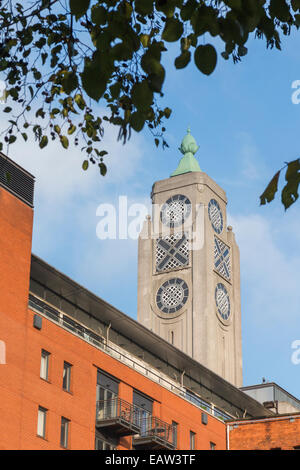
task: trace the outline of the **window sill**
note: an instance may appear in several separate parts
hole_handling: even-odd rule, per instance
[[[51,384],[51,381],[48,379],[46,379],[42,377],[40,377],[41,380],[49,384]]]

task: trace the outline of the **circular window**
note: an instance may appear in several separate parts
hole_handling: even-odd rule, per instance
[[[190,201],[186,196],[182,195],[175,195],[168,199],[163,206],[161,212],[161,219],[163,224],[172,227],[176,227],[182,224],[189,215],[191,211],[191,205]]]
[[[208,213],[212,226],[216,233],[220,234],[222,232],[223,228],[223,216],[219,205],[217,201],[213,199],[211,199],[208,205]]]
[[[230,301],[228,293],[225,287],[222,283],[218,283],[215,290],[215,299],[218,313],[223,320],[228,320],[230,316]]]
[[[156,298],[156,302],[157,306],[162,312],[167,313],[174,313],[182,308],[186,302],[188,298],[188,287],[185,281],[179,278],[175,278],[167,281],[163,284],[161,286],[158,290]]]

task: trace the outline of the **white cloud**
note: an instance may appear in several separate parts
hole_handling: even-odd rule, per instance
[[[300,294],[299,285],[299,273],[300,255],[287,247],[283,247],[276,241],[273,234],[278,225],[278,220],[274,221],[256,214],[242,215],[229,216],[229,220],[234,229],[240,250],[241,261],[242,299],[245,309],[250,314],[254,316],[253,321],[260,323],[272,321],[281,322],[291,321],[299,317]],[[289,223],[285,219],[285,224]]]
[[[45,259],[54,262],[59,269],[66,258],[72,258],[75,264],[82,262],[82,256],[77,252],[74,240],[86,246],[91,251],[91,255],[85,252],[84,256],[93,259],[94,240],[96,240],[95,228],[97,223],[96,208],[101,203],[114,201],[127,190],[134,199],[135,188],[130,182],[135,180],[141,165],[146,149],[145,141],[142,136],[133,132],[131,138],[125,145],[117,141],[117,130],[110,126],[105,129],[105,137],[101,143],[101,149],[108,150],[108,155],[104,158],[108,168],[107,176],[102,177],[97,166],[92,164],[86,173],[82,169],[82,161],[86,158],[84,153],[71,144],[68,150],[63,149],[58,141],[50,141],[47,147],[41,150],[31,137],[28,142],[24,143],[21,137],[10,147],[8,156],[36,177],[35,190],[35,212],[33,246],[33,252]],[[56,257],[56,252],[61,252],[65,249],[65,257]],[[2,119],[2,128],[6,124]]]

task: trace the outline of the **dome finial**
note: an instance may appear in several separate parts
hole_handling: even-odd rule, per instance
[[[199,148],[194,138],[191,134],[190,125],[187,130],[187,134],[183,139],[179,148],[180,152],[183,154],[183,158],[181,159],[178,167],[175,172],[173,172],[171,176],[175,176],[181,174],[189,172],[196,172],[201,171],[200,167],[194,155]]]

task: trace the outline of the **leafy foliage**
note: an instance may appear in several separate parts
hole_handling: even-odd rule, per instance
[[[40,148],[45,148],[50,140],[59,139],[63,148],[68,149],[72,141],[86,153],[82,166],[85,171],[89,168],[89,162],[98,164],[100,173],[104,176],[107,171],[106,162],[107,152],[101,149],[105,121],[118,127],[118,138],[125,143],[130,137],[132,128],[138,133],[147,126],[153,134],[155,145],[167,146],[164,136],[164,121],[170,117],[171,109],[167,107],[162,109],[159,104],[163,91],[165,76],[163,61],[169,43],[178,43],[179,54],[174,63],[176,69],[183,69],[192,61],[204,76],[213,73],[218,61],[218,54],[213,44],[214,38],[221,38],[225,48],[220,54],[225,61],[231,57],[235,63],[248,53],[247,42],[251,33],[257,38],[264,39],[268,48],[281,48],[280,35],[288,35],[293,27],[300,28],[300,0],[270,0],[52,0],[26,1],[21,3],[0,0],[0,78],[7,83],[7,105],[3,111],[9,115],[8,126],[1,134],[0,151],[5,144],[11,145],[20,135],[26,143],[30,129]],[[296,197],[296,180],[289,176],[283,200],[286,206]],[[262,204],[271,201],[277,189],[278,178],[276,174],[261,198]],[[107,111],[100,116],[97,102]]]
[[[261,205],[265,205],[273,200],[278,189],[278,185],[280,173],[285,169],[286,169],[285,177],[286,183],[282,190],[281,197],[282,203],[287,210],[299,197],[298,190],[300,182],[300,159],[297,159],[288,163],[280,170],[274,175],[272,179],[263,193],[260,197]]]

